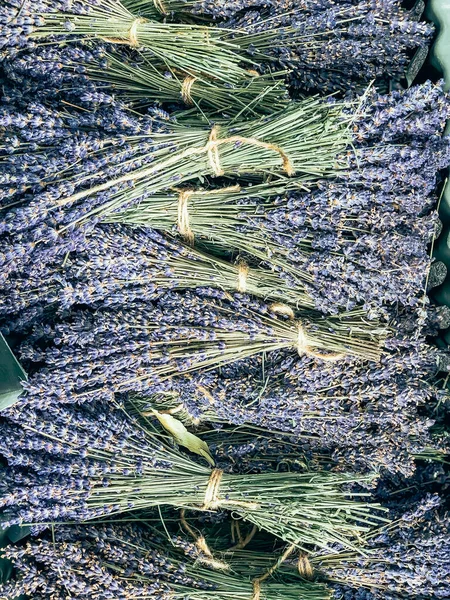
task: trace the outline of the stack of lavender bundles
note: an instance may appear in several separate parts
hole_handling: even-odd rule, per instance
[[[226,39],[235,43],[261,73],[271,69],[288,69],[290,85],[300,90],[347,91],[351,89],[363,89],[370,81],[377,79],[379,84],[386,85],[389,78],[403,78],[415,51],[424,55],[433,35],[432,24],[417,21],[421,10],[406,11],[399,0],[368,2],[364,0],[350,0],[334,3],[328,0],[242,0],[234,1],[167,0],[163,2],[148,2],[141,0],[124,0],[124,4],[133,14],[152,19],[183,22],[197,16],[201,25],[209,20],[223,28]],[[151,82],[139,77],[139,69],[132,68],[140,89],[154,90]],[[119,80],[130,79],[130,69],[122,68]],[[173,85],[177,85],[178,75],[169,69],[169,76],[174,78]]]
[[[445,507],[445,498],[436,493],[391,502],[390,514],[392,522],[371,533],[365,540],[365,556],[353,555],[336,547],[333,553],[323,551],[307,556],[294,550],[278,566],[278,571],[291,578],[296,576],[302,580],[325,582],[332,587],[336,599],[362,599],[371,600],[386,598],[398,599],[407,596],[417,598],[448,598],[450,591],[449,569],[450,541],[448,534],[450,517]],[[233,544],[230,534],[230,523],[206,522],[203,527],[205,538],[214,547],[216,556],[221,558],[242,575],[250,573],[254,576],[263,573],[283,555],[284,548],[280,548],[274,556],[264,551],[264,537],[258,532],[251,538],[245,535],[245,528],[237,528],[241,543]],[[190,513],[190,523],[194,526],[193,513]]]
[[[297,582],[290,585],[282,581],[265,581],[257,587],[248,577],[239,575],[228,570],[224,572],[213,570],[192,562],[188,553],[196,553],[195,542],[169,540],[142,524],[124,525],[111,523],[103,525],[63,526],[57,528],[54,536],[47,535],[40,540],[32,540],[22,548],[9,548],[6,553],[22,577],[19,582],[3,586],[3,596],[12,598],[23,592],[37,600],[75,598],[90,600],[124,599],[193,600],[247,600],[263,598],[270,600],[330,600],[330,590],[322,583]],[[174,545],[181,544],[187,555]]]
[[[415,467],[415,458],[425,452],[445,455],[449,450],[448,439],[433,436],[436,422],[446,417],[434,409],[441,405],[444,410],[447,395],[438,376],[439,371],[448,369],[446,354],[428,343],[425,330],[417,337],[419,323],[416,316],[412,313],[398,316],[394,324],[395,333],[386,343],[386,349],[379,362],[364,363],[349,359],[319,364],[312,356],[295,357],[290,353],[281,351],[206,372],[193,373],[186,377],[176,377],[154,385],[149,382],[136,403],[143,413],[152,407],[162,410],[176,410],[175,416],[184,417],[191,427],[213,422],[218,429],[230,422],[239,427],[251,426],[275,436],[277,432],[284,432],[285,439],[291,443],[300,444],[303,451],[329,452],[340,467],[364,472],[379,471],[386,477],[398,474],[413,475]]]
[[[0,494],[7,524],[30,524],[40,537],[6,552],[18,569],[18,581],[1,590],[0,597],[25,593],[37,598],[165,598],[320,599],[353,593],[394,599],[405,592],[445,598],[446,514],[433,512],[428,535],[436,538],[436,556],[430,554],[421,515],[436,507],[432,497],[414,517],[414,532],[395,523],[374,535],[386,517],[372,500],[376,482],[414,475],[416,457],[445,457],[446,437],[435,437],[436,422],[444,418],[447,402],[438,373],[447,368],[446,356],[426,340],[435,330],[433,310],[425,310],[424,288],[429,262],[427,245],[434,233],[437,171],[449,163],[449,143],[442,135],[450,104],[440,85],[428,83],[386,96],[371,91],[355,101],[312,98],[290,103],[284,81],[301,90],[361,91],[370,78],[383,87],[388,77],[403,75],[414,49],[427,47],[433,30],[396,2],[217,2],[113,0],[42,1],[4,0],[0,12],[4,33],[0,59],[5,79],[0,107],[1,327],[18,338],[17,352],[30,375],[20,402],[2,413],[1,452],[8,463]],[[157,507],[160,516],[178,506],[205,516],[222,510],[265,532],[266,551],[285,541],[310,556],[310,563],[333,588],[332,592],[320,581],[298,582],[284,569],[284,580],[257,579],[240,564],[225,574],[199,565],[198,545],[179,542],[177,551],[166,537],[152,535],[140,525],[61,525],[95,519],[143,520]],[[191,454],[163,441],[154,410],[200,434],[215,429],[209,449],[217,462],[212,471]],[[228,429],[242,428],[242,443],[234,446]],[[422,559],[434,567],[428,579],[417,565]],[[393,564],[382,580],[383,564],[374,555]],[[399,570],[398,553],[407,556],[407,568]],[[188,245],[163,236],[180,235]],[[179,113],[181,103],[195,108]]]
[[[161,436],[144,427],[127,413],[126,406],[112,400],[85,403],[80,407],[47,402],[48,408],[32,408],[25,397],[18,405],[4,411],[1,454],[8,459],[9,466],[3,477],[1,502],[8,524],[31,524],[35,532],[40,532],[50,522],[79,522],[120,513],[122,519],[133,518],[129,511],[146,511],[157,506],[170,506],[202,511],[229,510],[257,527],[301,548],[330,548],[337,540],[347,549],[357,551],[358,537],[385,519],[378,505],[367,501],[368,493],[355,488],[355,484],[367,484],[373,477],[323,471],[245,473],[228,473],[199,464],[161,440]],[[106,399],[108,394],[96,394]],[[89,395],[94,401],[95,392]]]
[[[108,0],[68,2],[53,0],[5,0],[1,15],[5,33],[2,43],[7,55],[18,47],[31,46],[41,37],[53,34],[78,38],[85,35],[106,39],[113,44],[149,48],[148,57],[160,70],[163,66],[173,79],[172,88],[188,103],[214,104],[214,100],[198,89],[202,83],[234,104],[234,99],[225,88],[229,85],[236,90],[236,103],[242,106],[245,95],[270,109],[270,98],[265,97],[263,86],[270,87],[271,74],[259,81],[257,70],[270,73],[273,68],[292,71],[292,83],[305,89],[340,90],[362,87],[375,78],[383,79],[404,74],[414,50],[427,48],[434,30],[430,25],[417,22],[417,13],[404,11],[399,0],[371,3],[364,1],[333,2],[309,0],[299,3],[291,0],[272,2],[258,0],[209,2],[173,0],[150,2],[139,0]],[[192,15],[206,16],[222,21],[221,28],[192,25]],[[173,24],[170,17],[183,21],[183,11],[189,11],[190,24]],[[175,51],[169,42],[174,39],[176,50],[182,48],[183,52]],[[155,90],[155,85],[149,82],[149,89]],[[197,93],[193,89],[197,82]]]
[[[357,154],[347,153],[348,167],[333,178],[322,180],[309,193],[299,189],[285,192],[287,181],[235,189],[187,190],[185,197],[189,219],[189,234],[199,240],[212,239],[222,247],[233,247],[245,255],[252,255],[278,271],[294,286],[305,288],[322,312],[335,312],[342,307],[349,309],[359,303],[376,312],[382,311],[382,304],[400,303],[406,306],[415,306],[422,300],[426,275],[430,262],[427,246],[435,232],[436,214],[432,209],[437,201],[436,190],[438,171],[450,163],[450,137],[443,137],[446,120],[450,114],[450,100],[440,86],[428,83],[386,96],[374,95],[366,111],[353,126],[353,145]],[[177,233],[180,229],[177,221],[179,194],[157,195],[141,201],[138,206],[107,217],[111,221],[151,226]]]

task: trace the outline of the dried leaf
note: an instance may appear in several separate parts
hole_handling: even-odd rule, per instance
[[[178,444],[187,448],[192,452],[204,457],[212,466],[216,465],[212,457],[207,444],[197,436],[188,431],[181,421],[166,413],[161,413],[153,409],[152,412],[156,417],[167,432],[171,434],[174,439]]]

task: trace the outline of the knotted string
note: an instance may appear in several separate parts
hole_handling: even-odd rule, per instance
[[[128,39],[119,38],[103,37],[102,39],[107,42],[117,44],[124,44],[129,45],[133,47],[138,47],[139,45],[137,34],[137,29],[139,25],[148,22],[148,19],[141,17],[137,17],[133,22],[131,26],[128,31]]]
[[[193,85],[198,78],[189,75],[183,80],[181,90],[181,96],[183,100],[186,105],[190,106],[194,105],[194,102],[191,93]]]
[[[295,345],[299,354],[300,355],[304,355],[330,362],[334,362],[340,360],[346,356],[345,353],[323,353],[313,350],[311,342],[300,320],[297,320],[297,339]],[[282,314],[287,316],[292,320],[294,320],[295,316],[293,309],[289,306],[282,303],[274,303],[269,308],[277,314]]]
[[[162,0],[153,0],[154,5],[157,11],[164,15],[168,15],[169,14]]]
[[[238,185],[228,187],[215,190],[206,190],[180,189],[174,188],[179,194],[177,212],[178,213],[177,220],[177,228],[184,241],[193,247],[195,237],[190,225],[190,218],[188,206],[188,202],[192,195],[197,195],[199,196],[213,194],[223,194],[235,192],[239,192],[242,188]]]
[[[313,568],[306,554],[300,554],[298,559],[297,566],[298,571],[301,577],[305,579],[312,580],[314,573]]]
[[[228,500],[219,498],[219,491],[223,475],[223,471],[216,468],[212,470],[206,489],[202,507],[203,510],[215,510],[220,507],[225,506],[241,507],[250,510],[259,508],[258,504],[254,502],[250,502],[235,500]]]
[[[270,577],[292,553],[297,547],[293,544],[288,546],[284,553],[280,557],[275,564],[270,567],[263,575],[253,580],[253,595],[251,600],[260,600],[261,596],[261,583]]]
[[[229,570],[229,565],[215,558],[209,548],[205,538],[203,535],[197,535],[187,522],[185,515],[185,509],[180,509],[180,521],[183,528],[194,538],[196,547],[205,556],[199,556],[198,560],[214,569],[221,570]]]
[[[283,168],[289,176],[296,174],[294,168],[288,156],[280,147],[275,144],[267,143],[261,141],[255,138],[249,138],[237,135],[231,136],[227,138],[218,138],[219,127],[215,124],[211,130],[209,140],[205,147],[212,171],[217,176],[221,176],[225,174],[225,172],[222,168],[220,162],[220,158],[218,150],[219,146],[226,143],[239,143],[251,145],[273,151],[279,154],[282,159]]]

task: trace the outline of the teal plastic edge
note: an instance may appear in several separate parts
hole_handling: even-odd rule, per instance
[[[18,399],[23,390],[22,385],[22,381],[26,380],[27,376],[25,372],[14,355],[2,334],[0,334],[0,411],[14,404]]]

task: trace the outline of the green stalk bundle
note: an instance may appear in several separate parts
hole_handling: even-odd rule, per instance
[[[97,4],[82,2],[86,14],[76,14],[69,12],[51,12],[41,14],[44,24],[33,30],[32,37],[39,38],[55,35],[70,36],[74,38],[96,38],[113,43],[137,47],[141,46],[149,48],[155,58],[161,63],[178,69],[189,75],[207,76],[220,82],[235,85],[240,83],[242,79],[252,79],[247,69],[239,64],[245,59],[238,52],[238,46],[222,40],[223,32],[215,28],[177,24],[158,23],[132,14],[119,0],[102,0]],[[247,59],[249,69],[253,63]]]
[[[171,125],[172,133],[156,133],[151,136],[152,143],[158,148],[147,155],[153,160],[148,166],[134,170],[120,177],[109,179],[103,183],[78,192],[57,202],[55,208],[75,203],[82,199],[118,186],[122,187],[109,200],[83,217],[106,214],[119,209],[125,204],[148,198],[155,193],[189,181],[202,180],[205,175],[221,176],[228,175],[236,177],[252,175],[267,176],[296,175],[313,180],[333,175],[346,167],[345,162],[337,159],[338,155],[346,150],[351,140],[349,126],[353,117],[343,115],[344,105],[315,97],[311,97],[299,102],[293,102],[286,109],[271,116],[241,123],[231,126],[216,124],[205,130],[205,125],[196,120]],[[137,137],[129,143],[141,144],[145,137]]]
[[[126,422],[129,433],[127,443],[119,452],[98,442],[85,444],[82,448],[41,430],[39,435],[68,447],[64,451],[72,460],[72,476],[85,471],[86,464],[105,465],[106,483],[104,473],[98,471],[89,477],[89,486],[66,488],[64,501],[73,507],[80,506],[79,514],[84,515],[83,520],[90,520],[107,515],[121,514],[121,520],[127,521],[127,513],[165,506],[200,511],[230,510],[236,516],[305,551],[312,548],[329,548],[336,543],[355,552],[363,552],[357,541],[360,536],[386,519],[378,514],[381,506],[363,501],[371,494],[347,490],[350,485],[372,482],[374,477],[324,471],[299,473],[291,472],[270,472],[262,474],[232,474],[200,465],[162,441],[160,437],[128,416]],[[77,456],[81,451],[83,458],[77,462]],[[139,457],[139,468],[135,457]]]
[[[284,82],[284,72],[260,76],[256,71],[248,71],[249,75],[238,84],[225,86],[219,85],[216,81],[192,75],[185,76],[178,70],[163,64],[159,65],[149,51],[142,50],[131,58],[115,53],[107,52],[98,60],[83,63],[84,72],[92,80],[107,84],[109,89],[120,91],[120,98],[141,107],[156,102],[169,103],[180,99],[188,106],[195,106],[201,111],[208,111],[209,116],[216,111],[221,115],[237,117],[244,113],[256,116],[261,113],[268,114],[281,109],[286,105],[288,97]],[[79,68],[79,64],[75,63],[73,69]]]

